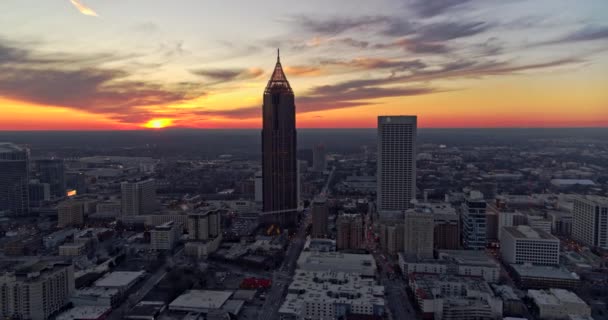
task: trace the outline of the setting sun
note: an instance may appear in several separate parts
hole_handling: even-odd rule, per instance
[[[152,119],[143,125],[146,129],[147,128],[159,129],[168,127],[172,125],[172,120],[170,119]]]

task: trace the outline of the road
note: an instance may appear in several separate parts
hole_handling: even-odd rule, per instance
[[[167,273],[166,270],[170,263],[170,259],[167,259],[163,265],[153,274],[146,279],[144,284],[135,292],[129,295],[127,299],[117,308],[113,310],[110,314],[107,319],[110,320],[121,320],[126,312],[132,307],[138,303],[161,281]],[[183,253],[183,248],[175,253],[173,257],[177,257]]]
[[[304,216],[292,241],[287,250],[285,258],[280,268],[273,273],[273,283],[271,288],[266,297],[266,300],[258,315],[258,319],[263,320],[271,320],[278,319],[278,311],[282,303],[288,287],[292,280],[294,272],[297,266],[297,260],[306,242],[306,229],[311,223],[312,216],[308,211],[304,211]],[[334,166],[328,177],[325,185],[319,195],[325,197],[328,195],[328,189],[335,170]]]

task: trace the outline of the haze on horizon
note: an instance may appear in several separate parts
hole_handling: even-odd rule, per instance
[[[416,114],[422,127],[608,127],[608,2],[601,0],[578,1],[552,0],[525,1],[473,0],[428,1],[422,0],[313,0],[286,5],[281,0],[252,1],[243,0],[215,1],[184,0],[177,3],[165,0],[63,0],[59,1],[3,0],[0,9],[0,130],[102,130],[174,127],[193,128],[259,128],[261,124],[261,97],[276,60],[276,48],[281,47],[281,60],[296,97],[298,128],[334,128],[375,127],[377,114]]]

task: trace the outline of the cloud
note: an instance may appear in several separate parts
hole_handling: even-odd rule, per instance
[[[252,68],[248,69],[199,69],[191,70],[191,73],[200,76],[210,79],[216,84],[234,81],[239,80],[244,80],[257,78],[264,74],[263,70],[259,68]]]
[[[382,43],[374,45],[374,48],[378,49],[393,48],[400,48],[409,52],[417,54],[445,54],[451,52],[452,48],[445,44],[444,43],[430,42],[425,41],[418,38],[402,38],[389,43]]]
[[[78,11],[85,15],[97,17],[98,15],[97,13],[90,8],[81,3],[81,1],[79,0],[70,0],[71,3],[76,7]]]
[[[318,67],[310,66],[285,66],[283,68],[287,76],[317,76],[323,74],[322,70]]]
[[[386,17],[378,16],[365,16],[350,18],[352,17],[334,17],[326,19],[314,19],[307,16],[295,16],[287,22],[293,22],[297,27],[316,34],[333,35],[345,32],[350,30],[364,28],[375,25],[384,21]]]
[[[417,38],[432,42],[443,41],[472,36],[483,32],[489,29],[491,25],[484,22],[444,22],[440,23],[435,23],[424,26],[419,30]]]
[[[409,8],[411,8],[418,16],[426,18],[436,16],[445,13],[450,10],[457,9],[462,6],[472,1],[470,0],[406,0]]]
[[[608,26],[586,26],[586,27],[561,37],[554,40],[548,41],[540,44],[556,44],[578,42],[589,41],[604,40],[608,40]]]
[[[179,102],[205,94],[195,84],[186,82],[164,85],[143,81],[132,80],[133,74],[124,69],[100,67],[100,63],[113,55],[76,56],[63,53],[41,55],[27,48],[20,48],[0,43],[0,96],[46,106],[57,106],[101,114],[123,121],[127,119],[139,119],[145,112],[142,108],[150,106],[160,106]]]
[[[352,68],[367,70],[390,69],[397,71],[416,70],[425,68],[427,65],[419,59],[411,60],[398,60],[383,58],[374,58],[367,57],[363,58],[358,58],[350,60],[325,60],[321,61],[321,64],[328,65],[335,65]]]

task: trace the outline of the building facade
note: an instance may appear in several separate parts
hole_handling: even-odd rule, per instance
[[[0,212],[6,211],[10,216],[25,216],[29,214],[29,190],[28,151],[14,144],[8,143],[0,143]]]
[[[336,241],[338,250],[349,249],[359,249],[363,247],[364,239],[364,228],[362,216],[358,214],[343,214],[338,217],[337,222],[337,236]]]
[[[313,165],[312,167],[313,171],[318,172],[323,172],[326,168],[326,150],[325,145],[321,144],[319,144],[314,147],[313,152]]]
[[[51,196],[60,198],[66,196],[66,190],[65,167],[64,161],[61,159],[41,159],[35,161],[35,165],[37,172],[39,181],[43,183],[48,183],[50,187]]]
[[[587,246],[608,249],[608,198],[597,196],[579,196],[574,199],[573,215],[572,234],[574,239]]]
[[[323,238],[327,237],[328,231],[328,227],[329,209],[326,202],[325,198],[314,198],[312,205],[312,238]]]
[[[413,206],[412,201],[416,195],[416,164],[415,160],[416,146],[417,122],[417,116],[378,116],[378,144],[377,177],[378,188],[377,193],[377,207],[381,219],[400,217],[404,211]]]
[[[262,161],[263,181],[263,212],[286,211],[281,213],[277,213],[275,219],[277,224],[290,224],[295,223],[298,204],[297,185],[298,178],[297,173],[296,148],[297,148],[295,98],[289,83],[283,71],[279,56],[277,59],[276,66],[264,92],[263,99]],[[285,210],[295,210],[291,213]]]
[[[38,320],[45,320],[52,314],[58,311],[64,307],[69,303],[69,298],[75,289],[74,274],[73,266],[70,264],[48,264],[43,261],[31,267],[0,276],[0,314],[5,318],[12,318]]]
[[[511,264],[518,264],[529,263],[539,265],[559,265],[559,257],[560,243],[559,239],[540,229],[531,228],[530,226],[521,225],[516,227],[505,227],[502,232],[500,241],[501,245],[501,255],[504,261]]]
[[[122,197],[121,200],[122,216],[149,214],[157,209],[156,189],[155,182],[152,178],[147,180],[132,182],[121,182],[121,193]]]
[[[435,223],[433,214],[413,210],[409,210],[405,213],[404,232],[404,252],[406,256],[414,256],[418,258],[424,259],[433,257],[433,243]]]
[[[175,223],[172,221],[156,226],[153,230],[150,231],[151,248],[154,250],[172,250],[176,244],[179,240],[183,232],[183,228],[181,224]]]
[[[84,222],[84,203],[80,201],[67,200],[59,204],[57,208],[58,216],[58,227],[61,228],[68,226],[81,226]]]
[[[485,249],[486,245],[486,203],[481,192],[475,191],[471,191],[470,194],[465,197],[465,200],[462,206],[461,218],[462,222],[462,228],[463,246],[468,249],[479,250]]]

